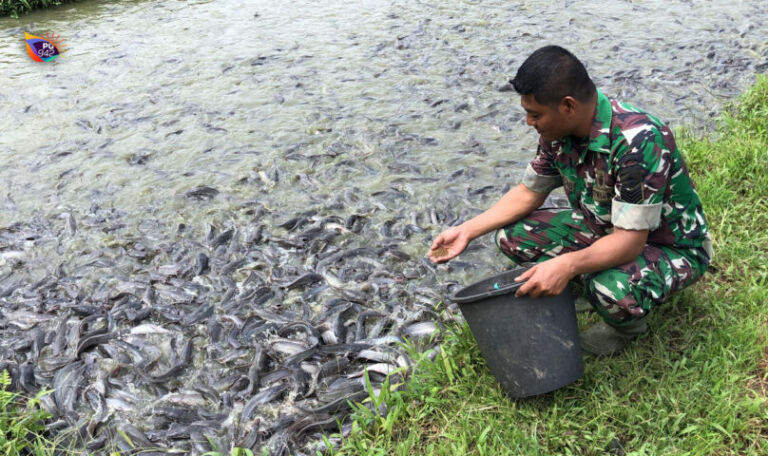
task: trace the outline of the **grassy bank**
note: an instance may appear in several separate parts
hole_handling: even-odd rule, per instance
[[[7,391],[11,383],[11,378],[8,372],[4,370],[0,372],[0,455],[9,456],[36,455],[49,455],[53,453],[53,443],[40,434],[44,431],[43,421],[51,416],[39,408],[39,398],[48,392],[44,391],[34,398],[26,398],[15,392]]]
[[[66,2],[70,2],[74,0],[0,0],[0,17],[11,17],[16,18],[33,10],[35,10],[59,5]]]
[[[623,354],[609,359],[586,358],[584,377],[575,384],[541,397],[517,401],[505,398],[488,371],[466,325],[452,328],[435,362],[422,362],[406,389],[387,395],[388,419],[360,412],[355,419],[362,424],[335,454],[409,455],[413,454],[640,455],[768,455],[768,308],[768,231],[768,113],[768,78],[763,78],[723,115],[719,131],[711,137],[696,138],[689,132],[679,132],[678,139],[703,202],[715,242],[715,259],[706,278],[662,305],[651,319],[652,329]],[[596,320],[596,315],[580,317],[580,327]]]

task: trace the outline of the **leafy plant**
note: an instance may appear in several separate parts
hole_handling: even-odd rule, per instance
[[[39,455],[48,455],[53,453],[53,444],[42,433],[44,429],[43,420],[50,418],[49,414],[40,408],[40,398],[51,392],[47,390],[42,390],[33,398],[26,398],[16,392],[7,391],[11,383],[11,377],[7,370],[3,370],[0,374],[0,454],[4,456]]]
[[[9,16],[13,18],[18,18],[20,14],[24,14],[36,9],[46,8],[47,7],[60,5],[63,0],[0,0],[0,17]]]

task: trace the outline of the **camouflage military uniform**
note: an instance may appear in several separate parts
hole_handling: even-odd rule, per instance
[[[626,104],[608,98],[598,90],[597,108],[589,139],[578,140],[570,137],[551,143],[540,140],[537,154],[528,166],[522,183],[534,192],[547,193],[562,185],[572,208],[536,210],[525,219],[496,231],[496,245],[514,262],[542,261],[560,254],[588,247],[597,239],[612,232],[614,227],[631,230],[649,230],[647,244],[636,261],[603,271],[582,276],[590,302],[606,321],[615,324],[646,315],[654,304],[661,303],[672,293],[693,283],[704,273],[712,256],[711,242],[701,203],[692,183],[671,131],[658,119]]]

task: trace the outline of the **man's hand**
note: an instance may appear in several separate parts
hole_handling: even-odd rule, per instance
[[[567,256],[560,256],[535,265],[516,278],[515,281],[521,281],[528,280],[516,291],[515,296],[519,297],[527,294],[532,297],[559,295],[564,290],[570,280],[576,275],[574,269],[571,265]]]
[[[547,193],[537,193],[528,189],[524,184],[521,183],[511,189],[489,209],[458,226],[447,229],[436,238],[431,247],[428,257],[435,263],[441,263],[449,260],[460,254],[473,239],[521,219],[540,206],[547,197]]]
[[[566,253],[549,260],[537,264],[516,278],[516,281],[528,280],[518,290],[515,295],[517,297],[528,294],[532,297],[556,295],[563,291],[569,280],[581,274],[601,271],[633,261],[641,254],[648,238],[648,230],[626,230],[615,227],[613,233],[607,235],[594,242],[591,246],[577,251]]]
[[[465,250],[471,239],[468,233],[460,226],[456,226],[448,229],[439,235],[434,241],[428,254],[429,258],[436,263],[440,263],[445,262],[455,257]]]

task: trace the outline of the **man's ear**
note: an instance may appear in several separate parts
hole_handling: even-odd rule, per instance
[[[577,105],[577,101],[571,96],[565,96],[561,101],[559,107],[564,115],[565,114],[571,115],[575,113]]]

